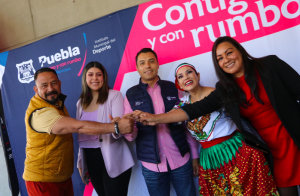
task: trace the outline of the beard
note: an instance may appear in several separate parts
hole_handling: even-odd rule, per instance
[[[54,105],[56,102],[57,104],[57,102],[59,98],[58,92],[56,91],[51,91],[53,92],[46,93],[45,96],[46,99],[44,100],[47,102]],[[57,95],[56,99],[55,97],[51,97],[50,101],[49,99],[46,98],[50,95]]]

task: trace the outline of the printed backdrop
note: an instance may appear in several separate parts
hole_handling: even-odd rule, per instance
[[[27,195],[25,184],[22,178],[24,168],[26,137],[24,118],[29,101],[34,94],[33,88],[34,84],[33,78],[34,72],[42,67],[49,67],[57,71],[58,76],[62,83],[62,92],[67,95],[66,106],[71,116],[75,118],[76,104],[81,91],[81,77],[84,66],[91,61],[100,61],[107,69],[110,87],[120,91],[125,95],[127,89],[138,83],[139,77],[135,67],[135,55],[142,47],[150,47],[157,52],[160,65],[159,74],[162,79],[174,81],[174,70],[177,65],[183,62],[193,63],[200,73],[201,85],[208,86],[214,86],[218,79],[215,74],[211,58],[211,50],[214,40],[218,37],[224,35],[232,36],[240,42],[252,56],[259,57],[271,54],[276,54],[300,73],[300,66],[297,59],[300,49],[300,0],[260,0],[256,1],[228,0],[220,0],[216,1],[208,0],[178,0],[174,1],[162,0],[155,0],[140,5],[116,12],[88,23],[54,35],[20,48],[5,52],[0,54],[0,80],[6,124],[14,159],[21,195]],[[148,195],[147,189],[141,173],[140,162],[136,161],[130,182],[128,195]],[[73,180],[75,195],[96,195],[91,186],[84,187],[77,170],[75,160]],[[77,137],[74,133],[75,158],[78,152]],[[176,195],[172,188],[171,195]]]

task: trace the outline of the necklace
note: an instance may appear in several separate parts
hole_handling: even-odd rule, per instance
[[[201,89],[200,96],[199,97],[201,101],[201,99],[202,94],[203,90],[202,87],[200,87]],[[193,103],[195,102],[190,94],[190,102]]]

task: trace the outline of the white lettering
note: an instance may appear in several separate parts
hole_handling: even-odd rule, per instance
[[[154,36],[153,41],[149,39],[146,40],[151,44],[152,51],[153,49],[154,51],[154,48],[156,37],[155,38]]]
[[[225,0],[219,0],[220,5],[221,9],[222,10],[226,9],[226,7]]]
[[[40,56],[39,59],[39,63],[42,63],[41,67],[43,67],[43,63],[47,62],[46,61],[46,56]]]
[[[180,32],[181,34],[181,38],[185,38],[184,37],[184,32],[181,30],[177,30],[179,31],[175,31],[176,37],[178,40],[180,38],[179,35]]]
[[[111,45],[107,45],[104,47],[100,48],[96,50],[93,50],[93,54],[100,53],[108,49],[111,49]]]
[[[55,61],[53,55],[51,55],[51,60],[48,56],[47,59],[47,63],[50,64],[54,63]]]
[[[218,38],[216,37],[215,37],[212,27],[211,23],[210,25],[206,25],[205,27],[207,28],[209,37],[212,42],[216,42],[214,41]],[[223,21],[219,21],[221,22],[218,22],[218,24],[220,32],[220,36],[226,36],[226,33]]]
[[[73,57],[74,56],[76,56],[80,54],[80,52],[79,47],[74,47],[72,50]],[[71,57],[71,56],[70,55],[70,57]]]
[[[197,6],[199,16],[203,16],[204,14],[203,7],[200,1],[201,0],[192,0],[191,2],[183,3],[185,6],[187,17],[188,21],[189,20],[193,19],[192,11],[191,10],[191,6],[192,4],[196,4]]]
[[[240,16],[237,16],[232,19],[227,19],[226,21],[228,24],[229,29],[231,38],[236,36],[235,30],[233,24],[235,21],[239,21],[240,25],[241,25],[242,33],[244,34],[248,32],[247,27],[245,21],[247,17],[250,17],[252,20],[254,28],[254,30],[258,30],[259,28],[259,26],[257,18],[255,14],[256,13],[250,12],[246,14],[245,13],[244,17]]]
[[[298,17],[300,14],[300,9],[299,0],[287,0],[282,4],[281,11],[284,17],[289,18],[287,19],[292,19]],[[288,5],[292,2],[296,2],[298,5],[298,10],[293,14],[289,13],[287,9]]]
[[[151,25],[148,19],[148,16],[151,10],[157,8],[162,8],[162,4],[154,4],[150,6],[144,11],[142,18],[143,22],[143,23],[147,29],[155,31],[156,30],[158,30],[164,28],[166,26],[166,22],[165,21],[159,25],[157,26],[155,26]]]
[[[247,2],[243,1],[235,2],[235,0],[230,0],[229,5],[230,3],[230,7],[228,8],[228,12],[233,15],[236,15],[244,12],[248,7],[248,6]],[[242,6],[242,8],[238,10],[235,11],[234,8],[238,6]]]
[[[211,1],[209,0],[205,0],[207,9],[209,13],[214,13],[220,10],[219,9],[218,7],[214,8],[212,8]]]
[[[61,54],[60,53],[56,53],[54,56],[55,61],[60,61],[61,59]]]
[[[68,47],[69,57],[72,57],[73,56],[72,53],[71,47],[70,46]]]
[[[160,42],[163,43],[167,43],[167,40],[165,40],[164,42],[163,37],[166,37],[166,35],[164,34],[160,36]]]
[[[167,34],[167,40],[170,41],[170,42],[175,40],[175,38],[176,38],[174,33],[172,32],[171,32]],[[172,38],[169,37],[172,36]]]
[[[185,14],[185,13],[182,7],[178,6],[173,6],[167,10],[166,15],[166,19],[169,23],[174,25],[177,24],[178,24],[183,21]],[[175,10],[177,10],[179,13],[179,18],[177,20],[173,20],[171,16],[171,13]]]
[[[160,3],[153,4],[146,8],[144,12],[143,11],[142,19],[144,26],[148,29],[154,31],[162,29],[166,27],[167,23],[174,25],[181,23],[184,19],[185,18],[185,14],[187,15],[187,19],[189,20],[193,19],[192,6],[194,6],[194,9],[197,9],[199,17],[203,16],[204,14],[203,6],[201,0],[195,0],[191,0],[191,1],[183,3],[184,7],[178,6],[180,5],[175,5],[169,8],[168,9],[165,14],[165,20],[159,21],[158,24],[160,25],[155,25],[150,23],[149,18],[150,12],[154,10],[155,9],[162,9],[163,5]],[[230,5],[228,12],[231,14],[235,15],[243,12],[247,9],[248,5],[245,1],[233,2],[236,0],[230,0]],[[209,0],[202,0],[206,2],[206,7],[209,13],[215,13],[219,11],[220,9],[222,10],[226,9],[226,7],[225,0],[219,0],[219,6],[213,7],[211,3],[215,1]],[[179,17],[176,19],[172,18],[172,14],[175,10],[179,13]],[[239,7],[239,9],[241,5],[243,7],[242,8],[238,10],[234,10],[235,7]],[[164,36],[160,36],[160,40],[164,42]]]
[[[70,57],[76,56],[80,54],[80,50],[79,47],[75,47],[73,48],[70,46],[68,46],[67,50],[61,49],[60,48],[60,53],[56,53],[53,55],[48,56],[50,57],[44,56],[40,56],[39,59],[40,64],[41,62],[41,67],[43,67],[43,64],[47,62],[48,64],[52,64],[52,63],[61,61],[62,59],[66,59]]]
[[[193,36],[193,40],[194,40],[195,47],[200,47],[200,43],[199,38],[198,36],[199,32],[204,31],[204,27],[200,27],[197,29],[190,30]]]
[[[262,0],[255,2],[257,5],[259,10],[260,16],[262,23],[263,27],[268,27],[272,26],[278,22],[280,18],[280,11],[278,7],[274,5],[270,5],[266,7],[264,7]],[[268,11],[272,11],[274,14],[274,19],[272,21],[268,22],[266,15],[267,10]]]
[[[69,55],[68,51],[66,51],[62,49],[60,49],[61,53],[62,59],[65,59],[69,58]]]

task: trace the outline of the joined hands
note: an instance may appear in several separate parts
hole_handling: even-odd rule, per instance
[[[109,117],[110,118],[112,123],[118,122],[118,127],[121,134],[127,134],[132,133],[133,129],[135,123],[133,118],[128,117],[124,115],[123,114],[122,118],[118,117],[113,118],[110,114]]]
[[[156,116],[155,114],[151,114],[146,112],[143,112],[139,110],[135,110],[134,112],[123,115],[122,119],[123,118],[131,118],[135,120],[136,122],[140,122],[144,125],[149,125],[153,126],[157,124],[155,116]]]

